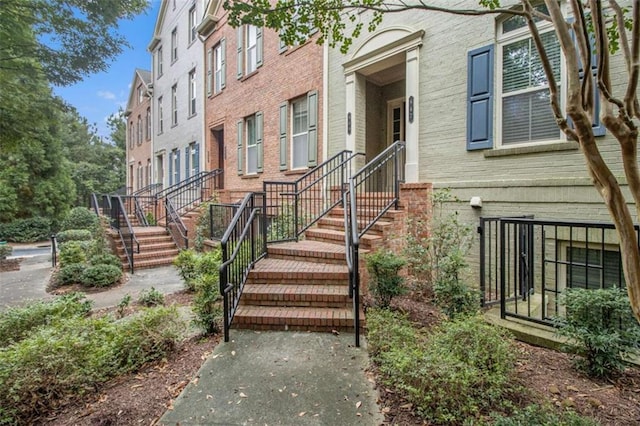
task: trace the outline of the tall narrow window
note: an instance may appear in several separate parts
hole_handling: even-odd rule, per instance
[[[178,39],[177,28],[174,28],[171,34],[171,61],[173,62],[177,60],[178,56]]]
[[[163,123],[163,98],[162,96],[158,98],[158,134],[164,133],[163,132],[164,128]]]
[[[246,128],[246,135],[247,157],[247,174],[257,173],[257,161],[258,157],[257,146],[256,121],[255,114],[251,116],[247,117],[245,122]]]
[[[151,109],[149,106],[146,111],[146,140],[150,140],[151,138]]]
[[[157,50],[156,56],[157,72],[157,77],[159,77],[163,75],[163,50],[161,45]]]
[[[143,84],[139,85],[137,89],[138,99],[138,104],[140,104],[143,102],[144,96],[144,90],[142,85]]]
[[[189,43],[192,43],[196,38],[196,23],[197,25],[196,18],[197,20],[196,13],[196,9],[195,4],[189,11]]]
[[[130,121],[129,124],[129,148],[132,149],[133,149],[135,141],[135,134],[134,125],[133,121]]]
[[[249,74],[257,69],[257,58],[258,60],[257,52],[257,27],[250,25],[246,25],[246,73]]]
[[[177,125],[178,121],[177,95],[177,85],[173,85],[171,89],[171,125],[173,126]]]
[[[194,68],[189,74],[189,116],[195,115],[197,111],[196,110],[196,95],[197,91],[196,84],[196,71]]]
[[[188,161],[189,167],[189,171],[188,169],[189,176],[196,176],[199,172],[199,147],[196,142],[192,142],[189,146],[189,157]]]
[[[214,58],[214,63],[213,68],[214,72],[214,93],[220,93],[225,85],[225,39],[222,39],[214,48],[213,54]]]
[[[137,136],[136,141],[139,146],[142,142],[142,134],[143,130],[142,125],[142,119],[140,115],[138,115],[137,120],[137,129],[136,127],[137,132]]]
[[[213,81],[213,49],[208,49],[207,51],[206,74],[207,72],[206,81],[206,88],[207,96],[211,95],[212,91]]]
[[[308,163],[308,106],[307,97],[305,96],[292,102],[292,115],[291,119],[292,127],[292,163],[293,169],[307,167]]]

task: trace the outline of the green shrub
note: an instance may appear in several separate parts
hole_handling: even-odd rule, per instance
[[[393,297],[403,294],[407,290],[404,286],[404,278],[399,275],[399,271],[406,263],[403,259],[399,257],[392,252],[384,250],[380,250],[366,257],[366,264],[369,275],[369,289],[379,305],[383,307],[388,307]]]
[[[174,265],[177,267],[179,275],[183,279],[186,289],[191,292],[195,291],[195,285],[198,274],[198,256],[196,252],[192,250],[181,250],[180,252],[174,261]]]
[[[23,243],[49,240],[51,235],[51,219],[40,217],[31,217],[33,218],[21,219],[6,223],[0,223],[0,240]]]
[[[88,266],[84,263],[70,263],[60,267],[55,276],[54,281],[56,287],[66,285],[72,284],[81,283],[81,278],[84,271]]]
[[[492,415],[494,421],[493,426],[597,426],[599,423],[593,419],[581,416],[572,411],[564,411],[557,414],[553,407],[532,404],[521,410],[516,410],[512,415],[507,417],[495,415]]]
[[[396,338],[388,330],[377,330],[379,326],[388,327],[391,320],[369,322],[368,316],[369,342],[374,341],[374,349],[379,352],[374,358],[378,363],[385,383],[399,388],[422,416],[430,422],[460,424],[471,419],[479,419],[492,409],[506,404],[504,396],[514,388],[509,379],[513,373],[514,361],[517,357],[510,336],[502,330],[487,324],[480,317],[467,317],[457,321],[446,321],[427,338],[423,338],[418,332],[412,339],[407,320],[397,326],[403,336]]]
[[[617,288],[588,290],[584,289],[567,289],[561,302],[566,306],[566,319],[558,322],[558,334],[570,338],[567,347],[581,358],[576,358],[576,366],[591,376],[602,377],[608,377],[618,373],[625,368],[624,358],[631,354],[637,353],[640,348],[640,327],[631,310],[629,299],[625,291]]]
[[[441,259],[440,264],[440,273],[434,284],[433,289],[435,299],[435,303],[449,318],[453,319],[460,315],[472,315],[478,312],[480,305],[480,298],[479,292],[471,288],[460,278],[459,271],[467,266],[464,253],[455,247],[450,250],[449,254]]]
[[[96,265],[88,266],[83,272],[80,278],[80,282],[85,286],[90,287],[109,287],[117,283],[122,278],[122,272],[121,268],[113,265],[105,264],[100,264]]]
[[[138,304],[149,307],[155,306],[159,306],[164,305],[165,300],[164,295],[157,290],[153,287],[149,288],[151,289],[146,289],[141,292],[138,298]]]
[[[90,311],[92,302],[85,299],[84,295],[79,293],[71,293],[66,295],[58,297],[51,301],[39,301],[31,303],[23,307],[17,307],[9,308],[0,313],[0,348],[2,348],[19,341],[33,333],[40,327],[49,325],[61,319],[76,316],[83,316]]]
[[[75,207],[66,215],[61,224],[61,229],[62,231],[74,229],[79,229],[92,230],[94,226],[98,223],[98,216],[86,207]]]
[[[97,265],[101,264],[112,265],[117,267],[122,271],[122,263],[120,259],[116,256],[112,254],[103,254],[97,255],[92,256],[89,260],[89,265]]]
[[[154,226],[158,223],[157,222],[152,212],[147,212],[145,216],[147,222],[149,226]]]
[[[115,322],[108,317],[96,318],[86,318],[74,317],[63,320],[50,327],[43,328],[21,341],[0,352],[0,406],[0,424],[32,424],[45,413],[70,398],[76,398],[112,377],[136,370],[146,362],[164,357],[170,351],[174,349],[184,327],[176,309],[156,308],[146,310],[136,316]]]
[[[0,244],[0,260],[4,260],[5,259],[12,254],[13,250],[12,246],[11,246],[7,244]]]
[[[412,346],[424,340],[424,336],[415,329],[405,315],[386,309],[370,308],[367,312],[366,316],[367,322],[367,347],[369,352],[374,360],[378,360],[382,354],[388,352],[393,348],[399,348]]]
[[[64,266],[76,263],[82,263],[86,262],[86,250],[80,241],[70,241],[60,245],[60,249],[59,258],[61,266]]]
[[[193,309],[195,315],[194,323],[205,331],[206,334],[214,334],[219,332],[221,324],[222,310],[220,302],[221,298],[219,290],[219,273],[205,274],[200,277],[196,285],[196,292],[193,303]]]
[[[92,239],[92,231],[85,229],[69,229],[71,230],[62,231],[56,234],[56,240],[58,243],[62,243],[70,241],[87,241]]]
[[[117,314],[118,318],[122,318],[125,314],[125,310],[131,303],[132,298],[130,294],[127,293],[121,300],[118,304],[117,307]]]

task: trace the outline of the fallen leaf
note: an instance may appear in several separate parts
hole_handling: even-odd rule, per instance
[[[355,405],[357,409],[360,408],[360,407],[362,404],[361,400],[360,402],[359,400]]]
[[[358,413],[357,411],[356,416],[361,417],[362,415],[359,411]]]
[[[332,330],[332,334],[337,336],[338,335],[340,334],[339,331],[338,331],[334,329]]]
[[[235,351],[231,351],[231,355],[234,356],[236,355],[236,352]]]
[[[384,414],[388,414],[387,413],[391,412],[391,408],[389,407],[385,407],[380,411]]]
[[[410,403],[406,403],[408,404],[404,404],[399,407],[405,409],[410,409],[412,408],[412,404]]]
[[[291,396],[295,398],[296,397],[299,395],[296,393],[291,393]]]
[[[141,384],[135,384],[131,386],[131,389],[134,389],[143,387],[143,385]]]
[[[197,384],[199,380],[199,379],[200,378],[196,377],[190,382],[193,383],[194,385],[198,385]]]
[[[239,395],[241,398],[247,398],[247,395],[242,392],[240,392]]]
[[[305,412],[301,412],[297,415],[300,417],[302,417],[307,413]]]
[[[213,399],[213,396],[209,394],[207,394],[206,397],[206,399]]]

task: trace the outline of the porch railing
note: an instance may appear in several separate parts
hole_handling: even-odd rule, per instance
[[[136,191],[131,194],[133,196],[155,196],[155,194],[162,190],[162,186],[164,186],[160,183],[155,183],[148,185],[143,188]]]
[[[98,216],[103,215],[107,217],[111,217],[111,198],[108,194],[103,194],[91,193],[91,207]]]
[[[264,213],[265,199],[265,193],[248,193],[238,207],[236,212],[221,240],[222,262],[220,269],[220,292],[223,298],[224,324],[224,338],[225,342],[229,341],[229,330],[239,303],[242,292],[250,270],[257,261],[266,255],[266,217]]]
[[[171,235],[177,247],[181,249],[188,249],[188,231],[181,216],[170,199],[166,199],[164,204],[165,210],[166,228]]]
[[[170,201],[176,212],[182,215],[196,208],[202,201],[210,199],[213,195],[215,190],[220,189],[222,178],[223,169],[216,169],[209,172],[202,172],[179,183],[178,186],[174,186],[158,194],[159,198],[165,201]],[[161,216],[158,220],[165,219]]]
[[[613,224],[600,222],[549,220],[526,218],[484,218],[481,222],[483,232],[481,247],[480,281],[485,291],[485,304],[499,300],[502,318],[511,317],[552,327],[556,319],[564,317],[565,311],[561,301],[561,296],[567,288],[584,288],[589,289],[625,286],[617,234]],[[636,225],[636,234],[640,237],[640,228]]]
[[[239,204],[233,204],[215,203],[209,205],[209,236],[211,239],[221,241],[225,232],[239,208]]]
[[[130,222],[121,196],[117,195],[111,195],[111,227],[117,231],[122,241],[129,265],[131,273],[134,274],[134,252],[139,254],[139,243],[136,237]]]
[[[360,239],[389,209],[398,207],[400,192],[400,183],[404,181],[404,162],[405,144],[401,141],[397,141],[382,152],[350,178],[348,194],[343,195],[345,211],[348,207],[349,214],[345,214],[346,231],[345,236],[347,264],[350,278],[349,293],[353,300],[355,337],[356,346],[360,345],[359,333],[360,329],[360,286],[359,263],[359,251]]]
[[[353,160],[358,155],[345,150],[335,155],[294,181],[290,182],[282,181],[264,181],[263,188],[266,198],[266,214],[269,221],[268,242],[297,240],[301,234],[314,224],[334,207],[342,202],[342,194],[349,179]]]

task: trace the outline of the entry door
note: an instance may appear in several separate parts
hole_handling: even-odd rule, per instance
[[[157,169],[156,183],[158,183],[164,185],[164,157],[163,155],[159,155],[157,156],[156,157],[156,171]]]

